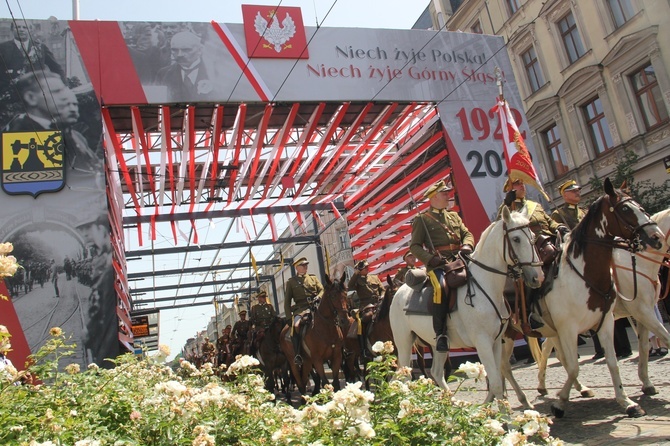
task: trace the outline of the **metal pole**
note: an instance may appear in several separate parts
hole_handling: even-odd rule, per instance
[[[73,20],[79,20],[79,0],[73,0],[72,6],[72,10]]]

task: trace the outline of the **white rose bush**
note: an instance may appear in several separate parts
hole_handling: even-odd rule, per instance
[[[359,383],[349,383],[336,393],[330,384],[315,397],[306,397],[304,404],[297,408],[278,400],[264,389],[257,359],[242,355],[226,370],[216,370],[211,365],[198,368],[182,359],[174,370],[165,364],[166,351],[140,359],[130,353],[116,358],[112,369],[104,369],[92,364],[85,371],[67,361],[74,348],[59,328],[53,328],[44,347],[31,358],[32,364],[28,369],[35,379],[32,384],[12,385],[12,377],[0,376],[0,444],[28,446],[55,445],[95,446],[154,445],[191,445],[198,446],[231,445],[509,445],[539,444],[562,445],[561,441],[550,436],[548,420],[535,411],[513,412],[504,400],[485,405],[460,402],[452,392],[442,390],[426,377],[411,381],[411,369],[397,368],[392,343],[377,343],[372,349],[382,359],[369,363],[368,375],[373,385],[369,392]],[[486,378],[481,364],[466,363],[458,370],[470,378],[451,377],[449,381]]]

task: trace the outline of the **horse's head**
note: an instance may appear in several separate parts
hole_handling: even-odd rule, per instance
[[[630,242],[639,242],[654,249],[660,249],[663,245],[664,235],[656,224],[639,204],[621,190],[615,189],[610,180],[606,177],[604,185],[605,196],[601,197],[602,201],[600,208],[602,213],[601,228],[608,235],[622,238]]]
[[[319,306],[320,310],[326,304],[339,318],[340,323],[346,322],[348,318],[347,296],[346,275],[346,271],[344,271],[340,279],[331,280],[329,276],[326,273],[325,280],[324,294]]]
[[[541,267],[542,263],[537,252],[533,242],[534,236],[529,226],[529,221],[523,214],[516,212],[510,212],[506,206],[503,206],[501,224],[504,235],[503,248],[503,257],[508,265],[513,269],[519,270],[520,269],[525,282],[530,288],[539,288],[545,278]]]

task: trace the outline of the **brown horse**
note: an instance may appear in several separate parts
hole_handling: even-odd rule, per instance
[[[282,317],[276,316],[272,321],[267,329],[258,332],[256,337],[257,345],[255,356],[259,361],[266,378],[265,382],[265,386],[268,391],[274,392],[276,388],[276,378],[279,374],[280,387],[288,399],[289,395],[289,382],[288,363],[286,357],[280,348],[280,338],[282,330],[286,324],[286,319]]]
[[[342,361],[344,338],[343,330],[347,323],[348,316],[347,305],[346,271],[340,279],[332,282],[326,274],[325,290],[322,298],[315,311],[313,311],[311,323],[307,326],[302,341],[300,354],[303,358],[303,364],[301,368],[289,360],[289,365],[299,390],[303,395],[313,366],[319,376],[315,376],[315,388],[319,388],[328,383],[324,368],[324,362],[329,360],[333,378],[333,387],[338,391],[340,387],[339,372]],[[294,358],[295,354],[288,332],[291,326],[287,326],[282,330],[280,346],[287,358]]]

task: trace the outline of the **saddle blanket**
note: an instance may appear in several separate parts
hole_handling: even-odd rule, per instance
[[[405,305],[404,310],[406,314],[415,314],[428,315],[432,314],[433,306],[433,287],[425,287],[419,290],[412,288],[412,294],[408,299]]]

